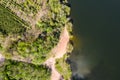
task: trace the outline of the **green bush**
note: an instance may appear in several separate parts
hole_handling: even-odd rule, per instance
[[[16,45],[16,50],[20,56],[25,57],[23,58],[27,58],[29,56],[30,59],[32,59],[32,63],[37,64],[41,64],[48,58],[48,54],[51,50],[57,43],[58,41],[58,37],[57,39],[54,35],[48,36],[46,35],[48,34],[43,33],[40,35],[39,36],[34,42],[31,43],[29,42],[20,41],[16,44],[12,46],[14,48]]]
[[[64,55],[64,57],[56,60],[56,65],[55,66],[59,73],[63,76],[64,80],[70,80],[71,74],[72,76],[72,70],[71,72],[70,66],[66,61],[66,60],[68,56],[66,55]]]
[[[42,66],[30,64],[21,62],[14,61],[8,60],[6,60],[4,65],[0,66],[0,79],[5,80],[50,80],[50,70],[44,66],[40,65]]]

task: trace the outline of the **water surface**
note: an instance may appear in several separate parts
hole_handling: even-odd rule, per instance
[[[74,40],[74,50],[71,56],[71,60],[74,62],[71,65],[73,69],[74,75],[78,75],[81,77],[85,77],[86,79],[87,80],[120,80],[119,72],[120,72],[120,30],[120,1],[118,0],[69,0],[72,9],[71,14],[71,16],[73,20],[74,28],[73,26]],[[79,79],[75,79],[74,77],[74,80],[81,80]]]

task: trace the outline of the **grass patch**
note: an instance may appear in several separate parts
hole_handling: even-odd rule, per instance
[[[56,65],[55,66],[59,73],[63,76],[64,80],[70,80],[72,72],[71,71],[70,66],[66,61],[66,60],[68,56],[66,55],[64,55],[64,57],[56,60]]]

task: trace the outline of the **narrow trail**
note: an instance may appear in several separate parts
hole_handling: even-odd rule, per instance
[[[60,39],[56,47],[51,50],[51,54],[54,56],[51,57],[47,60],[46,60],[44,64],[47,66],[52,70],[51,75],[51,80],[60,80],[61,78],[61,74],[57,71],[55,67],[56,59],[61,58],[62,58],[65,53],[66,53],[67,45],[69,41],[69,34],[66,28],[67,27],[65,27],[60,36]],[[64,80],[63,78],[62,80]]]
[[[0,54],[0,65],[3,61],[4,63],[5,58],[3,57],[1,53]]]

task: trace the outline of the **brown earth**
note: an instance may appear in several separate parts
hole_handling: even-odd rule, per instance
[[[54,55],[45,61],[47,62],[43,63],[50,68],[52,70],[51,75],[51,80],[60,80],[62,76],[61,75],[56,69],[55,67],[56,59],[61,58],[62,58],[65,53],[66,53],[67,49],[67,45],[69,41],[69,34],[66,28],[67,27],[65,27],[61,34],[60,39],[56,47],[52,49],[51,54]],[[64,80],[63,78],[62,80]]]

